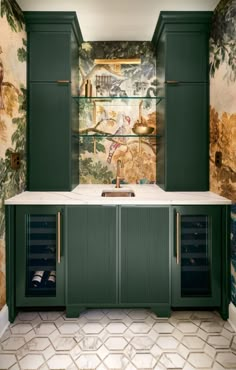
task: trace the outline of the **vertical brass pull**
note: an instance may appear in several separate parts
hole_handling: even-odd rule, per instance
[[[177,212],[176,215],[176,264],[179,264],[180,262],[180,237],[181,231],[180,227],[181,221],[181,216],[179,212]]]
[[[61,261],[61,214],[59,211],[57,214],[57,261],[59,265]]]

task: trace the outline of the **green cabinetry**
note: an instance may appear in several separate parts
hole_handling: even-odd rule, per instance
[[[120,277],[121,281],[121,286],[120,297],[121,303],[141,305],[151,306],[158,314],[168,316],[170,312],[169,250],[169,207],[146,207],[135,206],[137,207],[121,206],[121,241],[120,245],[121,251]]]
[[[160,88],[165,98],[157,114],[159,118],[159,132],[162,136],[159,142],[157,157],[157,182],[165,191],[204,191],[209,189],[209,85],[208,81],[209,39],[209,29],[212,12],[161,12],[153,38],[153,42],[156,48],[157,60],[157,77],[160,83]]]
[[[228,246],[227,240],[224,237],[223,227],[227,222],[227,208],[219,206],[175,206],[172,213],[173,227],[172,275],[172,307],[219,307],[223,317],[227,318],[227,313],[229,301],[229,278],[229,269]]]
[[[78,147],[74,144],[73,132],[78,125],[78,121],[73,117],[77,115],[77,111],[73,109],[71,96],[76,94],[78,87],[78,49],[82,39],[77,19],[74,12],[24,12],[28,39],[28,160],[28,190],[35,191],[69,191],[79,183]]]

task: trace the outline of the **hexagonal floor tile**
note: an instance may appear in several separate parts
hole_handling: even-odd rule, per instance
[[[63,312],[51,311],[47,312],[39,312],[39,314],[42,320],[45,321],[54,321],[56,320],[63,315]]]
[[[109,354],[104,361],[104,363],[108,368],[109,369],[125,369],[129,362],[129,360],[122,354]]]
[[[148,316],[149,315],[149,311],[148,311],[144,309],[135,309],[137,310],[132,310],[128,312],[128,315],[134,320],[145,320]]]
[[[128,316],[127,315],[125,311],[121,309],[110,309],[106,314],[107,317],[111,320],[121,320]]]
[[[17,314],[17,319],[18,319],[22,321],[31,321],[35,320],[38,316],[38,313],[36,312],[19,312],[18,316]]]
[[[70,350],[76,345],[76,341],[72,338],[70,337],[59,337],[52,343],[54,347],[57,351],[66,351]]]
[[[17,324],[15,325],[10,327],[11,332],[14,334],[25,334],[29,332],[31,329],[32,331],[32,325],[28,323],[26,324]]]
[[[229,348],[230,346],[230,340],[227,338],[221,335],[215,335],[213,336],[209,336],[207,340],[208,343],[212,346],[217,349],[222,349]]]
[[[222,329],[223,331],[223,326],[218,323],[220,322],[212,321],[204,321],[206,322],[202,322],[200,326],[202,330],[203,329],[205,332],[214,333],[221,333]]]
[[[61,334],[74,334],[79,330],[79,326],[75,323],[74,323],[67,322],[63,324],[57,329],[59,330]]]
[[[176,326],[178,329],[179,330],[184,333],[196,333],[196,332],[198,329],[198,327],[192,323],[190,322],[179,322]]]
[[[19,361],[21,369],[24,370],[28,369],[32,370],[33,369],[37,369],[44,363],[44,359],[42,355],[35,354],[29,354],[27,355]]]
[[[106,328],[107,331],[112,334],[120,334],[124,333],[127,328],[123,323],[119,323],[113,322],[115,323],[110,323]]]
[[[179,343],[174,337],[170,336],[162,336],[158,337],[156,342],[159,347],[163,349],[169,350],[170,349],[176,349],[178,347]]]
[[[101,362],[97,355],[93,354],[82,354],[76,361],[76,363],[80,370],[81,369],[96,369],[100,363]]]
[[[166,353],[162,355],[159,360],[158,365],[160,364],[164,366],[169,369],[182,369],[185,363],[185,361],[179,354],[175,353]]]
[[[173,327],[175,326],[173,326],[167,322],[158,322],[153,326],[155,327],[153,327],[156,332],[159,333],[165,334],[172,333],[175,328]]]
[[[16,363],[16,359],[15,355],[9,354],[10,355],[6,354],[0,354],[0,359],[1,369],[8,369]]]
[[[82,328],[82,330],[87,334],[97,334],[101,332],[103,330],[103,326],[101,324],[97,323],[89,323],[85,324]]]
[[[236,368],[236,355],[230,352],[224,352],[220,353],[217,353],[216,357],[216,361],[220,364],[225,368],[234,369]]]
[[[108,349],[109,350],[123,350],[126,346],[129,343],[122,337],[110,337],[106,340],[105,345]]]
[[[213,359],[206,354],[204,353],[190,353],[189,357],[188,358],[188,362],[196,368],[209,368],[212,366],[213,360]]]
[[[34,328],[37,335],[47,335],[51,334],[55,329],[56,331],[56,326],[52,323],[48,323],[44,322],[46,323],[41,323]]]
[[[150,350],[154,344],[154,342],[150,337],[146,336],[137,336],[133,338],[130,343],[136,350]]]
[[[50,342],[48,338],[42,337],[37,337],[32,339],[27,343],[27,344],[29,351],[41,351],[45,350],[49,345],[50,347]]]
[[[133,364],[135,365],[137,369],[153,369],[156,363],[156,361],[152,355],[144,353],[145,354],[136,354],[132,360]]]
[[[205,342],[200,338],[196,336],[184,336],[182,340],[183,344],[188,348],[191,349],[203,349]]]
[[[17,350],[25,344],[25,341],[23,337],[11,337],[9,338],[3,342],[2,343],[3,350],[8,351],[6,350],[10,350],[14,351]]]
[[[68,355],[60,355],[56,354],[47,361],[47,366],[48,364],[49,369],[66,369],[72,362],[72,360],[70,356]]]
[[[130,327],[130,329],[133,333],[140,334],[148,333],[151,329],[151,327],[145,323],[137,322],[136,323],[132,323]]]
[[[87,337],[83,337],[81,341],[79,341],[79,345],[82,350],[85,351],[95,351],[99,349],[102,344],[102,342],[98,337],[94,336],[89,336]]]
[[[99,320],[103,318],[104,316],[104,312],[103,314],[102,310],[93,309],[86,311],[83,315],[83,317],[86,317],[86,319],[91,320]]]

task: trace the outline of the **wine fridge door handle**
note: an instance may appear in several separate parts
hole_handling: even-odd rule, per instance
[[[57,212],[57,261],[59,265],[61,261],[61,213],[59,212]]]
[[[178,211],[176,214],[176,264],[178,265],[180,262],[180,243],[181,227],[181,215]]]

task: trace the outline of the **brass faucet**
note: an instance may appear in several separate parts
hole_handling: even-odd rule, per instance
[[[123,168],[123,165],[120,159],[119,161],[118,159],[117,163],[117,167],[116,182],[116,186],[114,187],[118,188],[122,187],[120,185],[120,180],[123,180],[123,177],[121,171],[122,173],[121,169]]]

